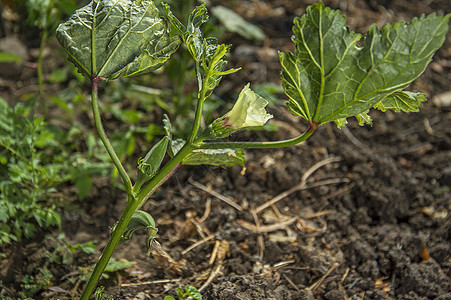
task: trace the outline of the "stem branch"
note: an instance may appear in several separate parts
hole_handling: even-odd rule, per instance
[[[119,243],[122,236],[126,229],[129,222],[139,203],[136,199],[129,195],[129,199],[122,215],[120,219],[116,225],[114,230],[106,247],[102,255],[98,261],[84,290],[81,296],[80,300],[88,300],[95,288],[114,251]]]
[[[195,70],[198,81],[198,86],[199,84],[200,91],[198,95],[198,100],[193,127],[187,142],[192,143],[196,137],[199,130],[202,116],[203,106],[205,100],[206,90],[206,86],[205,82],[202,82],[202,80],[200,70],[200,62],[196,60],[195,65]],[[207,80],[208,73],[207,75],[206,73],[204,81],[205,80]]]
[[[206,142],[198,144],[196,148],[201,149],[234,149],[238,148],[243,149],[260,149],[279,148],[283,147],[292,146],[304,141],[308,138],[315,132],[317,128],[317,124],[310,124],[309,128],[305,132],[299,136],[295,138],[286,140],[279,141],[261,142]]]
[[[114,149],[111,144],[107,136],[103,127],[100,115],[98,104],[98,83],[100,79],[99,77],[94,77],[92,80],[92,91],[91,95],[92,99],[92,107],[95,124],[97,130],[100,138],[102,141],[109,155],[117,169],[124,183],[126,191],[128,195],[132,195],[132,184],[130,178],[124,168]]]

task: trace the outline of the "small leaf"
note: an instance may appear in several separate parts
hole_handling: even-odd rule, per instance
[[[179,299],[184,299],[185,297],[183,290],[179,287],[177,287],[176,290],[177,296],[178,294]]]
[[[163,124],[165,125],[163,126],[166,136],[167,138],[168,136],[168,145],[167,149],[168,153],[169,156],[173,158],[174,154],[172,147],[172,125],[170,120],[166,113],[165,115],[164,113]]]
[[[168,5],[163,5],[170,22],[179,32],[189,52],[194,59],[199,62],[203,69],[203,75],[199,70],[195,71],[200,92],[206,86],[205,98],[209,97],[214,89],[219,83],[223,75],[232,74],[240,69],[233,69],[225,70],[227,62],[224,57],[230,51],[230,46],[218,43],[217,38],[205,38],[201,28],[204,23],[208,21],[208,13],[204,4],[195,8],[189,15],[186,28],[173,14]]]
[[[265,36],[264,32],[260,28],[255,25],[250,23],[245,20],[239,15],[232,10],[228,8],[221,6],[216,6],[211,9],[214,16],[217,17],[227,30],[231,32],[237,33],[243,37],[247,39],[264,40]]]
[[[153,248],[153,246],[158,230],[157,228],[150,226],[148,226],[147,229],[146,243],[147,251],[147,255],[150,255]]]
[[[177,30],[180,34],[190,53],[195,60],[200,60],[204,53],[204,47],[203,43],[204,39],[202,32],[201,27],[204,23],[208,21],[208,17],[207,10],[204,4],[198,6],[189,14],[186,28],[176,17],[175,17],[170,9],[170,6],[166,4],[163,4],[163,7],[167,15],[170,22]]]
[[[396,91],[385,98],[374,106],[374,108],[378,109],[384,112],[389,109],[395,112],[418,112],[420,107],[422,106],[422,102],[426,102],[427,100],[424,94],[405,91]]]
[[[169,21],[176,29],[182,36],[184,41],[185,41],[186,37],[186,26],[183,25],[175,16],[170,9],[170,7],[167,3],[163,3],[162,6],[165,11],[166,14]]]
[[[104,272],[114,272],[125,269],[126,268],[135,264],[137,263],[134,261],[129,261],[125,259],[121,259],[117,260],[113,258],[109,260],[107,265],[104,270]]]
[[[75,185],[78,191],[78,198],[81,200],[85,199],[89,194],[91,192],[92,186],[92,180],[90,176],[89,175],[85,175],[75,179]]]
[[[149,0],[134,1],[130,0],[95,0],[75,12],[68,21],[59,25],[56,32],[56,37],[69,55],[70,60],[76,65],[80,72],[89,78],[97,76],[109,79],[134,76],[154,71],[164,64],[169,58],[172,53],[176,51],[180,43],[178,38],[169,36],[166,23],[160,16],[158,8]]]
[[[361,113],[355,116],[360,126],[364,126],[365,124],[372,125],[372,119],[368,114],[369,111],[368,110],[366,111]]]
[[[53,70],[48,79],[50,83],[59,83],[64,82],[67,80],[68,76],[68,69],[64,68]]]
[[[22,63],[22,59],[14,54],[13,53],[1,52],[0,53],[0,62],[11,62]]]
[[[207,54],[204,60],[204,68],[205,72],[209,72],[204,83],[207,89],[206,97],[209,97],[214,89],[214,88],[218,86],[222,77],[222,76],[234,73],[240,70],[240,68],[234,68],[226,70],[225,69],[227,62],[224,58],[226,54],[230,51],[230,45],[220,44],[218,46],[217,42],[216,44],[209,44],[205,47],[207,48],[206,52]],[[210,69],[208,67],[212,65],[214,66]]]
[[[156,227],[155,226],[155,222],[151,215],[148,213],[140,210],[136,210],[133,214],[132,218],[127,226],[125,231],[122,236],[120,242],[124,242],[132,238],[135,231],[141,228],[147,228],[145,229],[151,228],[157,231]],[[156,231],[155,234],[152,238],[154,238],[156,234]]]
[[[144,182],[149,180],[156,174],[160,167],[167,150],[169,139],[166,135],[159,142],[154,145],[144,158],[138,161],[138,177],[136,185],[139,189]]]
[[[196,300],[202,300],[202,295],[195,287],[188,285],[185,288],[186,293],[189,297],[190,296]]]
[[[198,149],[200,150],[195,150],[191,153],[184,159],[182,163],[186,165],[209,165],[222,166],[229,167],[235,165],[239,165],[244,166],[245,160],[244,153],[242,149]]]
[[[373,25],[364,37],[362,46],[356,45],[362,36],[352,32],[345,26],[346,20],[341,12],[325,8],[321,1],[307,8],[306,13],[301,19],[296,18],[293,27],[295,47],[295,53],[288,52],[279,54],[282,70],[282,84],[287,95],[290,99],[287,106],[294,115],[301,116],[307,120],[321,124],[362,114],[390,95],[405,88],[422,73],[434,54],[442,45],[445,39],[451,14],[440,16],[433,14],[412,19],[409,23],[401,22],[387,25],[380,29]],[[396,107],[396,103],[389,97],[383,106]],[[367,118],[361,116],[359,123],[365,123]]]

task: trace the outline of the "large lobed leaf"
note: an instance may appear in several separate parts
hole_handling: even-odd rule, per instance
[[[180,43],[178,37],[170,37],[165,20],[161,18],[160,13],[151,0],[94,0],[75,12],[68,21],[59,25],[56,32],[57,38],[81,73],[90,78],[97,76],[109,79],[134,76],[154,71],[167,61],[172,53],[176,51]]]
[[[375,105],[382,110],[389,109],[408,111],[416,111],[425,98],[414,93],[408,94],[401,91],[423,72],[437,49],[441,47],[445,39],[451,14],[440,16],[433,14],[414,19],[408,23],[402,22],[387,25],[380,29],[373,25],[365,35],[361,47],[357,44],[362,35],[351,32],[345,25],[346,20],[342,13],[325,7],[321,1],[307,8],[306,13],[301,19],[296,18],[293,26],[295,49],[295,53],[288,52],[279,54],[282,67],[282,83],[289,100],[287,106],[292,113],[319,124],[334,121],[341,125],[345,124],[347,117],[356,116],[361,124],[372,122],[366,112]]]

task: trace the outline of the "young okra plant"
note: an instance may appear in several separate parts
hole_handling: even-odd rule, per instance
[[[182,165],[206,164],[231,166],[245,163],[243,149],[284,147],[294,145],[308,139],[321,125],[334,121],[338,127],[345,126],[349,117],[356,117],[360,125],[371,124],[370,109],[417,112],[426,99],[424,94],[404,91],[424,70],[445,39],[451,14],[444,16],[434,14],[388,25],[379,30],[374,24],[364,36],[350,31],[342,12],[326,8],[321,1],[308,7],[304,16],[295,19],[293,29],[294,54],[289,51],[279,53],[283,89],[288,97],[287,107],[292,114],[307,120],[309,127],[302,135],[287,140],[254,142],[235,142],[219,141],[244,128],[264,125],[272,116],[265,111],[267,101],[252,91],[249,84],[245,85],[232,109],[206,127],[202,128],[203,105],[220,83],[222,77],[236,72],[240,69],[227,69],[227,55],[231,46],[218,43],[217,39],[203,36],[202,25],[209,21],[205,5],[197,6],[189,15],[185,24],[176,18],[167,4],[161,5],[164,16],[151,0],[94,0],[86,6],[76,11],[69,20],[58,27],[56,36],[79,71],[91,80],[92,110],[98,134],[120,175],[128,196],[126,206],[120,220],[114,225],[111,237],[86,286],[81,298],[88,300],[117,245],[131,237],[137,228],[144,227],[148,229],[148,244],[150,248],[158,231],[150,214],[139,209],[154,192]],[[138,163],[138,177],[133,180],[120,161],[103,128],[99,108],[98,90],[99,82],[149,73],[163,66],[182,44],[193,58],[198,86],[197,103],[190,133],[182,140],[173,138],[169,117],[163,120],[166,134]],[[175,30],[173,35],[168,28],[169,22]],[[162,164],[165,155],[171,158]]]

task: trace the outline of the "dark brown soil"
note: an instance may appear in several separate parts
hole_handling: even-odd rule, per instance
[[[163,299],[165,295],[174,295],[175,287],[189,284],[201,289],[205,299],[451,299],[451,107],[428,101],[419,113],[403,114],[371,112],[374,122],[373,126],[361,127],[353,121],[341,131],[331,124],[322,126],[313,137],[301,145],[284,149],[247,151],[246,172],[238,166],[227,169],[216,167],[183,167],[143,208],[154,216],[159,230],[158,239],[168,256],[156,253],[147,257],[143,234],[137,233],[133,239],[118,248],[113,257],[137,262],[114,278],[103,281],[107,293],[126,299]],[[232,57],[232,62],[243,66],[243,71],[223,82],[231,91],[248,83],[279,82],[276,50],[293,49],[290,41],[292,18],[301,14],[311,1],[273,1],[247,1],[231,7],[264,30],[268,37],[264,42],[246,41],[236,35],[226,34],[224,42],[233,44],[234,51],[248,50],[249,56]],[[100,248],[106,244],[109,229],[120,215],[126,197],[118,190],[113,196],[108,182],[99,181],[93,195],[82,204],[84,211],[65,212],[63,231],[72,243],[97,240]],[[448,1],[324,1],[333,8],[341,8],[352,30],[364,32],[371,23],[383,24],[432,12],[450,13]],[[43,265],[48,259],[41,252],[52,248],[42,236],[34,241],[15,245],[6,249],[8,256],[2,263],[2,294],[11,297],[19,287],[17,280]],[[449,37],[423,76],[411,86],[409,90],[425,92],[430,99],[450,89],[451,45]],[[55,268],[54,273],[62,276],[54,280],[54,288],[39,292],[37,298],[64,299],[76,296],[75,280],[87,263],[95,263],[96,257],[79,254],[70,269]],[[244,132],[233,138],[247,140],[273,140],[291,136],[306,129],[305,122],[294,118],[282,107],[271,109],[279,127],[279,132]],[[277,203],[256,213],[256,209],[285,192]],[[233,207],[218,198],[217,194],[230,199],[239,207]],[[188,248],[198,242],[199,246]]]

